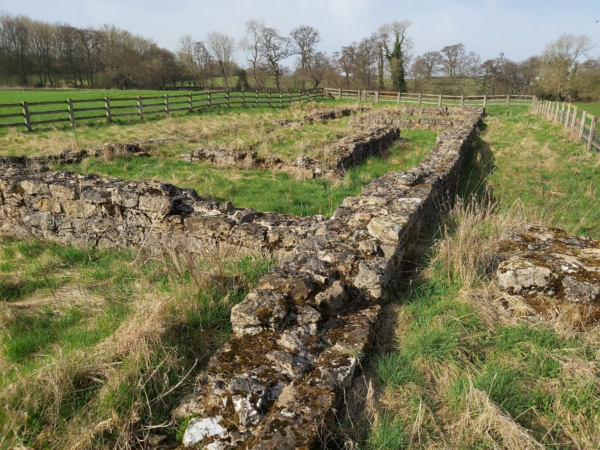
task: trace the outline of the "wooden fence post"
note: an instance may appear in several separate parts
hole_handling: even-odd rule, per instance
[[[73,129],[75,126],[75,116],[74,111],[73,102],[72,98],[67,100],[68,104],[69,115],[71,126]]]
[[[269,89],[268,93],[269,107],[273,106],[272,105],[272,99],[271,92]]]
[[[559,120],[560,102],[557,102],[556,107],[555,113],[554,116],[554,122],[558,122]]]
[[[486,108],[487,104],[487,95],[484,95],[483,106],[483,108]]]
[[[562,107],[559,113],[559,121],[558,119],[559,124],[562,124],[564,118],[564,114],[565,110],[566,102],[563,102],[562,105]]]
[[[360,102],[361,98],[361,90],[358,90],[357,93],[357,102]]]
[[[510,94],[507,93],[506,102],[506,103],[507,108],[510,104]]]
[[[23,101],[25,102],[22,102],[22,106],[24,121],[26,127],[28,132],[32,131],[30,115],[29,111],[28,102]]]
[[[242,106],[245,106],[245,95],[243,89],[241,92]]]
[[[460,105],[461,107],[464,106],[464,95],[465,94],[461,95],[461,101]]]
[[[578,106],[574,106],[573,114],[572,119],[572,124],[571,122],[570,129],[573,134],[575,127],[575,123],[578,110]]]
[[[592,116],[590,128],[587,145],[587,150],[591,150],[594,137],[595,126],[596,122],[596,116]]]
[[[398,92],[397,104],[400,105],[401,101],[401,92]]]
[[[418,102],[419,107],[422,103],[422,94],[423,93],[419,92],[418,101]]]
[[[438,105],[438,107],[441,107],[442,105],[442,94],[439,94]]]
[[[260,106],[259,105],[259,92],[260,91],[256,90],[256,107]]]
[[[188,94],[189,102],[189,111],[192,112],[193,110],[193,101],[192,94],[190,93]]]
[[[584,131],[586,119],[587,117],[587,111],[584,110],[582,114],[582,118],[581,123],[579,134],[579,139],[577,140],[581,141],[583,138]]]
[[[279,105],[281,108],[282,104],[282,92],[283,91],[279,90]]]
[[[226,97],[227,103],[227,107],[230,107],[230,94],[229,90],[226,90]]]
[[[571,103],[569,103],[568,106],[566,116],[564,122],[564,128],[565,130],[569,127],[568,126],[570,115],[571,107]]]
[[[208,91],[208,104],[209,108],[212,107],[212,100],[211,91]]]
[[[170,109],[169,98],[168,94],[165,94],[165,111],[168,116],[170,113]]]
[[[379,103],[379,91],[376,91],[375,96],[375,102],[378,103]]]
[[[140,117],[141,120],[143,120],[143,104],[141,96],[137,96],[138,108],[138,113]]]
[[[111,109],[110,101],[109,97],[105,97],[105,108],[107,120],[108,124],[112,122]]]

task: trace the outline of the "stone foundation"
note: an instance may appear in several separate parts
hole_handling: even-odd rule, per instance
[[[201,419],[188,426],[187,436],[197,435],[195,428],[215,421],[220,424],[219,434],[205,435],[200,444],[218,448],[290,449],[297,448],[313,448],[318,445],[321,429],[332,415],[337,396],[349,385],[358,362],[368,351],[382,301],[392,293],[392,278],[419,232],[422,225],[429,217],[439,214],[452,200],[465,155],[472,144],[483,110],[471,107],[460,124],[442,134],[442,138],[420,164],[405,172],[389,173],[366,186],[360,196],[348,198],[316,232],[302,241],[293,251],[293,256],[265,275],[243,301],[233,308],[231,316],[234,335],[211,359],[207,373],[198,381],[195,392],[185,399],[173,414],[177,416],[199,415]]]
[[[122,180],[18,166],[8,166],[0,175],[0,235],[23,237],[32,235],[66,245],[120,248],[163,245],[168,246],[183,245],[192,252],[201,253],[218,249],[234,248],[240,251],[257,253],[290,252],[303,239],[317,230],[327,220],[321,216],[305,218],[236,208],[230,203],[219,203],[199,198],[195,191],[155,181],[141,182],[126,182]]]

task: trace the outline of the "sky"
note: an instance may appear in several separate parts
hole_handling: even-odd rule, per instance
[[[161,47],[176,51],[180,35],[190,34],[197,40],[203,40],[209,31],[220,31],[239,39],[244,36],[244,24],[250,18],[262,18],[271,26],[286,34],[298,25],[310,25],[320,30],[322,38],[319,49],[330,54],[343,46],[368,36],[382,24],[396,19],[412,21],[409,33],[414,41],[414,54],[418,55],[462,42],[467,50],[479,53],[484,60],[496,57],[500,52],[504,52],[507,58],[517,61],[542,53],[545,45],[565,33],[588,35],[595,46],[591,53],[594,58],[600,55],[600,0],[401,0],[223,0],[219,1],[195,0],[169,2],[162,0],[29,0],[22,2],[11,0],[0,0],[0,11],[12,14],[23,14],[37,20],[66,23],[79,27],[96,26],[109,23],[152,39]],[[241,63],[244,58],[240,50],[235,58]]]

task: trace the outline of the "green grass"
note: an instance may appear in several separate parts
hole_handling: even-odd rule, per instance
[[[582,109],[593,115],[597,117],[600,117],[600,103],[573,103],[579,108],[577,109]]]
[[[468,162],[467,169],[468,176],[462,180],[470,185],[467,191],[490,189],[494,197],[507,208],[518,202],[523,204],[532,218],[541,217],[549,224],[563,228],[570,234],[583,235],[600,239],[600,203],[597,199],[600,176],[596,168],[598,157],[596,151],[588,152],[583,143],[578,143],[565,134],[560,126],[551,123],[536,115],[530,114],[527,107],[489,107],[482,128],[482,133],[477,142],[478,153]]]
[[[276,211],[280,213],[306,216],[320,214],[329,216],[341,203],[345,197],[357,195],[363,187],[376,177],[380,177],[387,172],[406,170],[419,162],[435,144],[437,132],[416,130],[402,130],[402,136],[408,140],[408,144],[396,143],[386,158],[374,157],[362,164],[349,170],[339,186],[323,179],[297,181],[290,175],[259,170],[232,170],[228,168],[221,169],[206,163],[191,163],[179,160],[164,160],[156,158],[119,158],[109,162],[98,159],[89,159],[78,165],[58,167],[62,170],[69,170],[131,180],[150,180],[155,179],[195,189],[201,197],[223,202],[230,201],[237,207],[251,207],[261,211]]]
[[[193,375],[202,369],[212,353],[231,333],[230,308],[240,302],[263,274],[273,266],[272,260],[248,256],[230,261],[199,261],[190,267],[188,261],[113,250],[77,249],[32,241],[5,240],[1,241],[0,259],[5,276],[24,288],[19,292],[1,290],[0,308],[0,448],[18,442],[37,448],[66,448],[68,442],[80,442],[77,434],[110,419],[115,427],[94,434],[94,447],[111,447],[124,440],[135,440],[140,424],[158,424],[168,420],[175,401],[193,382]],[[159,316],[153,319],[152,308],[157,304],[163,305]],[[174,438],[179,426],[175,424],[166,431]],[[40,278],[54,280],[53,284],[38,283]]]

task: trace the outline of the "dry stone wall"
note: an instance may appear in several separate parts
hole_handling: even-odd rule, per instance
[[[103,247],[178,246],[199,253],[224,248],[252,252],[285,252],[291,256],[264,276],[243,301],[232,309],[231,319],[235,335],[211,359],[207,373],[199,379],[195,391],[173,413],[177,416],[199,415],[189,423],[183,442],[213,449],[238,448],[271,449],[313,448],[318,444],[321,428],[331,416],[338,396],[349,385],[360,358],[368,351],[382,301],[391,294],[392,278],[425,221],[451,201],[464,158],[474,138],[483,109],[465,107],[462,120],[440,135],[436,145],[420,164],[405,172],[389,173],[366,186],[360,196],[347,198],[330,219],[320,216],[303,218],[236,208],[229,204],[201,199],[194,191],[159,182],[131,182],[15,165],[6,166],[0,176],[0,234],[12,236],[32,235],[68,245],[95,245]],[[397,136],[398,130],[388,127],[381,136],[381,145]],[[347,149],[369,140],[348,142]],[[357,153],[367,157],[372,150],[364,149]]]
[[[33,235],[62,244],[80,246],[88,245],[117,248],[138,247],[144,245],[184,246],[194,253],[231,248],[246,252],[290,252],[304,238],[317,230],[327,220],[321,216],[305,218],[236,208],[230,203],[219,203],[198,197],[195,191],[156,181],[140,182],[126,182],[122,180],[18,166],[7,166],[0,176],[0,234],[19,237]]]
[[[295,248],[291,257],[265,275],[243,301],[233,308],[231,316],[234,335],[210,361],[208,372],[198,381],[195,392],[185,399],[173,414],[177,416],[198,415],[188,425],[184,441],[190,445],[200,444],[206,448],[306,449],[318,446],[321,429],[332,415],[337,396],[349,385],[360,358],[368,351],[382,300],[391,294],[393,274],[401,263],[425,220],[449,203],[453,195],[464,158],[474,139],[483,110],[470,107],[462,122],[444,133],[432,151],[416,166],[406,172],[389,173],[365,187],[360,196],[347,198],[330,219]],[[216,423],[211,432],[199,432]]]

